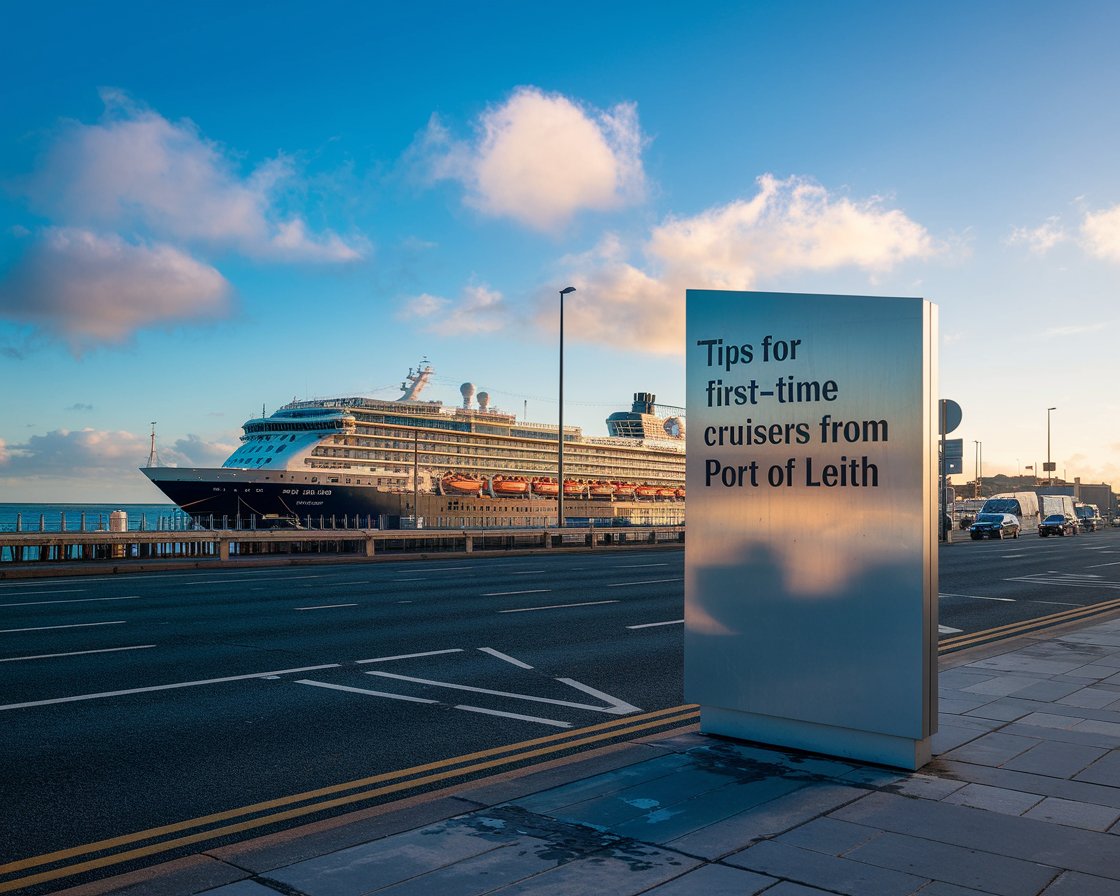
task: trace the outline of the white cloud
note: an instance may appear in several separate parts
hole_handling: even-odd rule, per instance
[[[356,260],[363,252],[359,241],[346,242],[333,233],[311,234],[301,216],[283,213],[279,205],[282,190],[296,179],[293,164],[286,158],[270,160],[242,179],[227,150],[203,138],[190,121],[173,122],[132,102],[118,91],[102,91],[107,113],[102,123],[93,125],[71,122],[64,127],[26,187],[34,209],[68,224],[99,228],[140,228],[159,239],[206,243],[256,256],[283,260],[331,262]]]
[[[229,312],[230,285],[217,270],[166,244],[133,244],[113,235],[105,236],[84,229],[49,229],[0,284],[0,315],[37,326],[65,340],[75,352],[97,342],[116,343],[125,341],[136,329],[170,321],[222,317]]]
[[[149,436],[123,431],[109,431],[85,428],[80,430],[59,429],[43,435],[32,436],[25,443],[6,445],[0,439],[0,467],[5,476],[42,477],[56,475],[71,478],[86,478],[100,476],[141,476],[138,470],[147,460],[150,447]],[[209,466],[219,464],[231,453],[236,443],[235,439],[208,442],[192,434],[168,447],[159,446],[161,463],[176,466]]]
[[[457,303],[445,298],[424,294],[410,299],[398,315],[399,319],[418,318],[427,321],[426,327],[428,331],[442,335],[489,333],[503,329],[510,321],[512,311],[500,293],[482,285],[472,285],[464,288],[462,297]]]
[[[434,117],[422,139],[420,149],[432,178],[461,181],[467,190],[466,203],[486,214],[512,218],[538,230],[555,230],[581,210],[610,211],[640,200],[646,191],[641,159],[642,137],[635,104],[620,104],[605,112],[581,105],[559,94],[547,94],[533,87],[518,88],[505,103],[487,110],[478,120],[474,143],[456,142],[438,119]]]
[[[926,230],[899,210],[888,208],[879,196],[859,201],[829,193],[823,186],[805,178],[778,179],[766,174],[758,179],[758,194],[685,218],[670,218],[654,229],[643,247],[644,264],[631,262],[626,246],[611,235],[586,255],[565,259],[562,268],[579,289],[569,303],[574,331],[586,340],[672,354],[683,351],[684,291],[689,288],[758,289],[765,278],[796,272],[855,267],[877,274],[907,260],[926,258],[940,251]],[[537,323],[546,327],[553,313],[543,309]]]
[[[1038,254],[1044,254],[1060,243],[1068,239],[1068,236],[1060,224],[1060,218],[1053,216],[1047,219],[1043,224],[1035,228],[1016,228],[1006,241],[1009,245],[1026,245],[1031,252]]]
[[[1120,261],[1120,205],[1102,211],[1086,213],[1082,225],[1082,234],[1087,251],[1094,256],[1110,261]]]

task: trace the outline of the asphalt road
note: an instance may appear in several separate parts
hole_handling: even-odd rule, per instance
[[[0,824],[0,865],[337,785],[681,705],[682,693],[683,550],[669,549],[555,556],[497,557],[211,572],[199,571],[0,583],[0,783],[5,799]],[[942,629],[972,632],[1120,596],[1120,529],[1062,539],[1027,536],[1011,541],[958,542],[939,551]],[[157,850],[108,869],[116,872],[183,853]],[[0,868],[0,885],[25,872]],[[342,812],[365,802],[322,809]]]

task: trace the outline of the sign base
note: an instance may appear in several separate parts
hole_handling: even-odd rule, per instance
[[[914,739],[721,708],[701,706],[700,733],[724,736],[780,747],[793,748],[914,771],[931,760],[930,738]]]

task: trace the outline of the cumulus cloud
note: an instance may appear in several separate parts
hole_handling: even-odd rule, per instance
[[[424,293],[409,300],[398,314],[398,319],[420,319],[425,321],[425,327],[428,331],[442,335],[489,333],[503,329],[510,321],[512,311],[500,293],[482,285],[472,285],[465,288],[458,302]]]
[[[0,285],[0,315],[34,325],[56,335],[78,351],[96,343],[122,343],[138,328],[171,321],[221,317],[228,313],[231,288],[219,271],[166,244],[136,244],[114,235],[101,235],[85,229],[53,228],[45,231],[41,240],[22,259]]]
[[[1053,215],[1036,228],[1016,228],[1006,240],[1008,245],[1026,245],[1029,250],[1036,254],[1044,254],[1069,237],[1061,226],[1059,218]]]
[[[1120,261],[1120,204],[1109,209],[1087,213],[1084,218],[1081,230],[1085,247],[1090,254],[1108,261]]]
[[[755,289],[765,278],[796,272],[854,267],[873,273],[883,272],[907,260],[926,258],[940,250],[927,231],[900,210],[889,208],[881,197],[858,200],[835,194],[807,178],[793,177],[782,180],[767,174],[759,178],[757,194],[687,217],[671,217],[653,229],[636,262],[625,244],[617,236],[608,236],[587,254],[565,259],[562,266],[579,289],[569,304],[574,328],[583,338],[671,354],[683,351],[685,289]],[[555,314],[543,307],[537,323],[545,327]]]
[[[32,436],[24,443],[6,445],[0,440],[0,471],[6,476],[53,476],[87,478],[93,476],[138,475],[137,469],[147,461],[150,447],[149,436],[123,431],[109,431],[85,428],[80,430],[59,429],[43,435]],[[167,448],[159,447],[161,463],[177,466],[210,466],[220,464],[232,451],[236,443],[235,439],[208,442],[195,435],[189,435]]]
[[[107,113],[102,123],[90,125],[74,122],[64,126],[25,188],[34,210],[68,224],[97,228],[139,228],[161,239],[206,243],[234,249],[250,256],[296,261],[349,261],[361,257],[361,248],[331,233],[311,234],[303,218],[280,210],[281,191],[296,179],[291,159],[277,158],[261,165],[243,178],[226,150],[203,137],[189,121],[172,122],[115,91],[102,91]]]
[[[611,211],[639,200],[646,192],[641,158],[643,140],[635,104],[620,104],[608,110],[596,110],[557,94],[548,94],[530,86],[516,90],[505,102],[481,114],[473,141],[456,141],[438,118],[433,118],[422,138],[418,150],[432,180],[449,179],[461,182],[467,190],[466,202],[486,215],[508,217],[541,231],[555,230],[581,210]]]

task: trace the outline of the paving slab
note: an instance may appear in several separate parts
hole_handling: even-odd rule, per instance
[[[930,882],[930,878],[859,861],[836,857],[775,841],[765,841],[726,858],[724,862],[775,877],[813,886],[850,896],[908,896],[924,887]]]
[[[1035,896],[1057,877],[1059,869],[1033,862],[981,851],[962,846],[929,840],[919,836],[886,833],[847,854],[851,859],[905,872],[1002,896]]]
[[[1002,767],[1006,769],[1056,777],[1069,778],[1081,771],[1109,751],[1104,748],[1049,741],[1043,741],[1004,763]]]
[[[1037,819],[1049,822],[1099,831],[1108,831],[1120,818],[1120,809],[1053,797],[1046,797],[1025,813],[1024,817]]]

